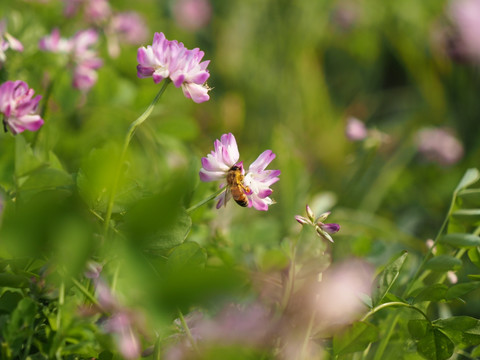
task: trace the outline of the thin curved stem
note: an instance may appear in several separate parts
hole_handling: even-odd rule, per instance
[[[369,317],[379,311],[385,308],[390,307],[396,306],[405,307],[409,308],[418,312],[428,321],[430,322],[430,321],[427,315],[420,309],[412,305],[401,302],[388,302],[390,303],[385,303],[378,306],[369,311],[368,313],[364,315],[360,321],[364,321]]]
[[[121,169],[123,165],[128,147],[133,136],[137,128],[149,117],[153,110],[153,109],[165,91],[167,87],[172,81],[166,78],[162,87],[152,102],[142,115],[135,120],[129,127],[126,135],[122,150],[119,157],[112,185],[107,204],[107,207],[103,229],[103,233],[105,238],[107,236],[113,208],[115,197],[117,191]]]
[[[221,188],[212,194],[208,197],[196,204],[186,209],[187,214],[189,214],[196,210],[198,208],[202,206],[206,203],[212,200],[221,194],[226,191],[226,187],[223,187]]]

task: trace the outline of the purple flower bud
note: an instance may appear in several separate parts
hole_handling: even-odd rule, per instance
[[[340,229],[340,225],[338,224],[333,223],[330,223],[326,224],[317,225],[319,226],[325,231],[330,234],[333,234],[339,231]]]
[[[295,215],[295,217],[296,221],[302,225],[308,224],[309,222],[303,217],[299,215]]]

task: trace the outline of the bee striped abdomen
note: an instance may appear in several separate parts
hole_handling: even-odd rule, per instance
[[[248,188],[243,185],[244,176],[241,171],[240,167],[233,165],[229,170],[226,178],[230,193],[231,193],[232,197],[239,205],[243,207],[247,207],[249,203],[248,198],[246,194],[249,190]]]

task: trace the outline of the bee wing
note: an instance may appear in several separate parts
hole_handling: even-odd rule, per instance
[[[224,192],[217,197],[218,201],[216,207],[218,209],[223,206],[226,206],[226,204],[231,197],[232,197],[231,193],[230,188],[229,186],[226,186],[226,188],[225,192]]]

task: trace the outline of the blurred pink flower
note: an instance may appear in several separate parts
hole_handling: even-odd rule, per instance
[[[108,46],[108,51],[110,56],[115,58],[119,56],[120,52],[120,43],[125,43],[133,45],[137,45],[146,41],[148,34],[148,30],[145,21],[141,15],[133,11],[131,12],[124,12],[113,15],[110,20],[105,30],[107,36]]]
[[[358,119],[354,117],[348,117],[345,129],[345,134],[348,139],[352,141],[358,141],[362,140],[366,138],[368,134],[367,129],[364,123]]]
[[[372,288],[373,274],[374,276],[373,267],[363,261],[357,260],[351,260],[335,265],[324,273],[318,287],[316,295],[316,306],[317,316],[320,322],[330,325],[339,324],[347,324],[355,320],[358,315],[368,307],[359,299],[363,294],[370,295]]]
[[[141,354],[141,347],[140,342],[133,329],[134,325],[131,317],[125,312],[117,312],[108,319],[104,326],[105,330],[113,335],[119,351],[123,358],[130,360],[138,359]]]
[[[87,91],[91,89],[96,82],[98,77],[97,70],[103,65],[103,61],[97,56],[97,52],[93,48],[98,40],[98,34],[94,29],[89,29],[77,32],[72,38],[66,39],[60,37],[59,29],[54,29],[51,34],[40,39],[39,46],[40,50],[56,53],[66,54],[69,58],[69,62],[73,67],[73,87],[83,91]]]
[[[221,345],[266,346],[277,328],[278,319],[274,320],[269,309],[259,303],[254,303],[242,305],[233,303],[226,305],[215,317],[209,317],[198,310],[193,311],[185,316],[185,321],[193,339],[201,350],[212,346]],[[189,359],[191,354],[191,345],[184,339],[168,349],[165,354],[165,359],[172,360]],[[178,318],[175,322],[180,331],[184,332],[180,325]]]
[[[24,131],[24,130],[35,131],[39,129],[44,124],[44,120],[36,112],[41,96],[39,95],[32,99],[34,92],[25,82],[19,80],[17,81],[7,81],[0,86],[0,111],[3,115],[3,121],[5,132],[8,128],[15,135]]]
[[[451,2],[449,10],[451,17],[455,24],[460,37],[461,45],[462,45],[461,50],[468,56],[480,60],[480,0],[455,0]]]
[[[233,171],[240,171],[241,190],[247,198],[248,203],[247,207],[253,207],[258,210],[265,211],[275,202],[269,197],[273,191],[270,186],[279,180],[280,170],[264,170],[276,156],[271,150],[266,150],[250,165],[246,174],[243,167],[243,162],[238,162],[239,158],[239,153],[236,141],[232,133],[222,135],[220,140],[216,140],[214,144],[214,150],[201,160],[202,167],[199,173],[201,181],[208,182],[222,180],[227,182],[227,183],[220,186],[228,186],[228,179],[229,175]],[[225,205],[232,196],[229,188],[218,197],[217,209]]]
[[[0,20],[0,69],[2,65],[6,60],[6,56],[5,51],[11,49],[19,52],[23,52],[23,46],[21,42],[9,34],[6,30],[6,20]]]
[[[209,100],[208,90],[210,90],[205,83],[210,75],[206,69],[210,61],[201,61],[205,53],[197,48],[191,50],[187,49],[182,43],[167,40],[163,33],[155,33],[152,45],[139,48],[137,54],[137,76],[140,78],[152,77],[156,84],[169,77],[173,83],[177,88],[182,87],[184,94],[187,98],[191,98],[194,102],[199,103]]]
[[[173,12],[174,18],[179,27],[183,28],[190,31],[195,31],[206,26],[209,22],[211,18],[212,10],[209,0],[176,0],[173,6]]]
[[[76,15],[80,9],[83,9],[84,16],[86,21],[90,23],[101,23],[107,20],[111,14],[111,8],[108,0],[64,0],[65,4],[64,11],[64,15],[68,17],[72,17]]]
[[[324,222],[330,214],[330,212],[326,212],[322,214],[316,218],[314,213],[310,207],[306,204],[306,209],[307,217],[305,217],[298,215],[295,216],[296,221],[303,225],[309,225],[314,227],[317,234],[322,238],[331,242],[334,242],[330,234],[334,234],[340,230],[340,225],[335,223],[329,223],[325,224]]]
[[[417,143],[419,152],[429,161],[436,162],[444,166],[452,165],[458,162],[462,157],[464,153],[463,146],[457,138],[453,136],[451,130],[444,128],[427,128],[420,130],[417,134]]]

